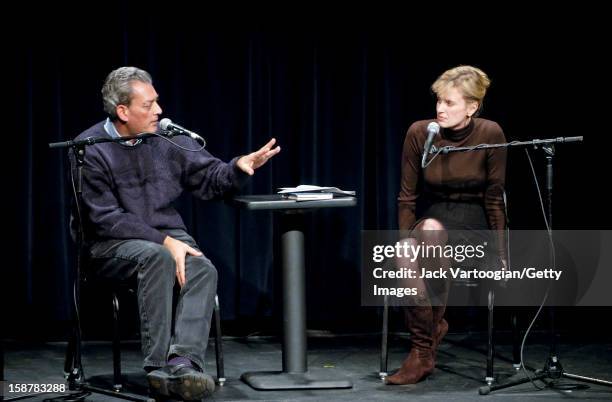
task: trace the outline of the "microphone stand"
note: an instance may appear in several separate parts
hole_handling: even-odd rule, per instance
[[[434,154],[440,153],[445,154],[452,152],[465,152],[484,149],[503,148],[518,146],[527,146],[531,145],[537,148],[538,145],[546,146],[550,145],[551,146],[556,143],[583,142],[583,136],[578,136],[574,137],[560,137],[548,139],[537,139],[526,141],[513,141],[508,143],[492,144],[480,144],[475,146],[465,147],[444,146],[438,149],[433,145],[429,153]],[[552,174],[552,163],[550,166],[550,174]],[[554,148],[552,152],[554,155]]]
[[[145,139],[147,138],[161,136],[171,138],[177,135],[182,135],[182,134],[169,131],[163,131],[158,133],[142,133],[135,136],[109,137],[88,137],[81,140],[72,140],[61,142],[49,143],[49,148],[53,149],[58,148],[72,148],[75,154],[75,158],[78,162],[77,148],[83,150],[82,158],[84,158],[85,152],[84,150],[86,146],[93,145],[99,143],[106,143],[108,142],[121,143],[132,140]],[[82,166],[77,165],[77,168]]]
[[[140,402],[154,402],[153,398],[122,392],[117,386],[110,390],[90,385],[86,382],[81,359],[81,343],[82,337],[80,321],[80,291],[82,275],[82,263],[84,255],[84,237],[83,224],[81,216],[82,194],[82,170],[87,146],[110,142],[120,143],[131,140],[148,138],[161,135],[167,137],[171,137],[175,135],[167,131],[161,134],[144,133],[129,137],[112,138],[108,137],[90,137],[80,140],[71,140],[63,142],[50,143],[49,147],[53,149],[58,148],[71,148],[75,161],[76,182],[74,195],[75,199],[78,223],[77,227],[74,288],[73,293],[74,301],[72,309],[72,330],[66,351],[64,370],[69,390],[78,392],[69,396],[73,400],[82,400],[92,392],[126,400]]]
[[[556,381],[563,377],[584,382],[608,386],[612,386],[612,381],[608,381],[600,379],[573,374],[564,371],[557,353],[557,337],[555,333],[554,323],[555,313],[554,306],[550,306],[550,327],[551,343],[548,357],[544,365],[543,369],[536,370],[532,377],[520,378],[512,379],[504,383],[493,385],[489,384],[479,388],[479,395],[487,395],[494,391],[511,387],[536,380],[542,380],[548,387],[552,387]],[[532,145],[537,148],[539,144],[544,152],[546,160],[546,207],[549,233],[552,237],[552,224],[553,220],[552,207],[553,183],[554,174],[553,161],[555,154],[554,144],[558,143],[581,142],[584,138],[581,136],[577,137],[560,137],[551,139],[524,141],[516,141],[504,144],[485,144],[474,147],[444,147],[439,150],[442,153],[468,151],[475,149],[486,149],[503,147]],[[554,250],[551,246],[550,255],[551,262],[554,256]],[[547,379],[552,381],[545,381]]]
[[[439,149],[432,148],[430,152],[435,154],[455,152],[465,152],[484,149],[501,148],[507,148],[513,146],[526,146],[531,145],[535,147],[541,146],[545,154],[546,160],[546,197],[547,217],[549,225],[548,229],[552,237],[552,201],[554,172],[553,167],[553,161],[555,154],[554,144],[560,143],[583,142],[583,136],[577,137],[560,137],[542,140],[538,139],[527,141],[514,141],[509,143],[495,144],[482,144],[470,147],[460,147],[446,146]],[[551,321],[551,327],[550,329],[552,338],[549,355],[543,369],[535,371],[534,376],[532,377],[514,379],[502,384],[493,385],[489,384],[478,389],[480,395],[487,395],[491,392],[536,380],[541,380],[548,386],[553,386],[555,381],[563,377],[590,383],[608,386],[612,386],[612,381],[610,381],[568,373],[563,370],[560,360],[557,354],[557,345],[556,336],[554,329],[554,307],[551,307],[550,313]],[[551,247],[551,262],[554,256],[554,251]],[[544,380],[551,379],[550,383]]]

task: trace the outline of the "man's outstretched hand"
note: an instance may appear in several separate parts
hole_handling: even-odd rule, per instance
[[[239,168],[246,173],[253,176],[255,169],[256,169],[262,166],[271,158],[275,155],[279,153],[281,149],[278,145],[275,149],[273,147],[276,141],[273,137],[269,142],[257,151],[253,152],[240,158],[236,163]]]

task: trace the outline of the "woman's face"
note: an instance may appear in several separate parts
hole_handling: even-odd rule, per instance
[[[436,107],[437,117],[437,121],[441,127],[456,130],[462,129],[469,124],[471,116],[475,113],[478,108],[478,102],[466,101],[466,100],[457,87],[449,86],[446,90],[438,94],[438,98]]]

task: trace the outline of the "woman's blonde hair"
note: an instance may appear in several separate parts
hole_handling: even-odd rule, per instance
[[[436,81],[432,84],[432,90],[438,96],[450,87],[456,87],[467,101],[477,102],[479,106],[478,112],[481,109],[483,100],[491,82],[486,73],[476,67],[470,66],[459,66],[448,70],[438,77]]]

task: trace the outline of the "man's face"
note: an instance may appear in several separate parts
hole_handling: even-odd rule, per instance
[[[162,110],[158,103],[158,95],[153,86],[150,84],[139,81],[132,81],[132,98],[129,105],[121,105],[117,106],[117,112],[118,116],[124,123],[129,135],[136,135],[145,132],[156,132],[159,118],[162,112]]]

